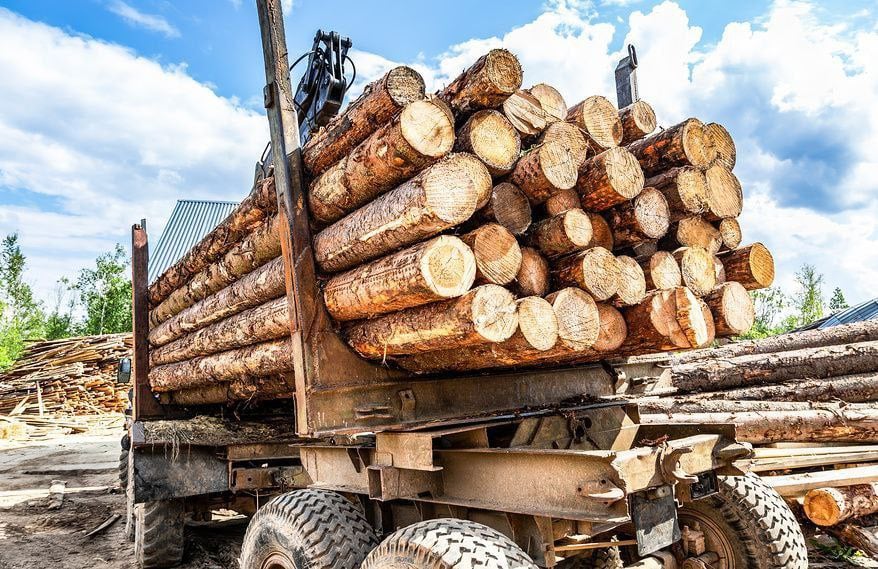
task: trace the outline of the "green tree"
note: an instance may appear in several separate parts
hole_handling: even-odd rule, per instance
[[[71,285],[69,281],[66,277],[62,277],[56,285],[54,292],[54,302],[52,310],[46,317],[44,328],[44,334],[45,338],[50,340],[68,337],[74,334],[74,320],[75,298],[71,293]]]
[[[844,309],[849,308],[849,306],[842,291],[838,286],[834,290],[830,300],[829,307],[830,311],[833,313],[840,311]]]
[[[788,305],[789,301],[783,291],[775,287],[770,287],[765,289],[753,291],[750,294],[754,302],[755,314],[754,326],[741,338],[750,339],[756,339],[776,335],[788,331],[788,324],[784,322],[778,324],[777,319]]]
[[[131,297],[132,291],[127,269],[129,263],[126,250],[118,243],[113,251],[100,255],[96,259],[94,268],[81,269],[72,288],[77,294],[79,303],[84,315],[76,330],[80,334],[88,335],[126,332],[131,331]]]
[[[825,303],[822,290],[823,275],[817,272],[814,266],[809,264],[804,264],[796,274],[796,280],[800,289],[794,297],[794,306],[796,310],[796,327],[804,326],[822,318],[825,310]]]
[[[20,248],[17,234],[13,233],[5,237],[0,245],[0,369],[8,368],[19,356],[23,350],[25,341],[39,337],[42,331],[44,317],[42,307],[34,298],[32,289],[25,279],[26,259]]]

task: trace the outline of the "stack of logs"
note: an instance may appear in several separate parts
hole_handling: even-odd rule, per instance
[[[422,78],[409,67],[397,67],[370,85],[346,110],[313,136],[303,148],[314,255],[321,275],[324,305],[350,346],[363,357],[415,373],[457,372],[592,362],[613,357],[704,347],[717,337],[739,335],[753,324],[753,307],[748,291],[771,285],[774,273],[772,256],[761,243],[741,246],[742,187],[733,173],[735,145],[724,127],[692,118],[656,132],[656,114],[643,100],[619,111],[603,96],[591,96],[570,107],[557,90],[542,83],[523,90],[521,65],[512,53],[498,48],[485,55],[435,95],[426,95]],[[273,182],[264,180],[227,220],[150,286],[150,384],[171,403],[191,403],[290,396],[294,390],[282,377],[293,368]]]

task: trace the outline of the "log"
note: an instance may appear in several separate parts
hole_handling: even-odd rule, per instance
[[[714,164],[705,171],[705,177],[707,184],[707,210],[704,217],[711,221],[719,221],[725,218],[736,218],[742,213],[743,195],[740,182],[730,170],[720,164]]]
[[[660,351],[688,349],[702,347],[713,341],[714,335],[712,321],[705,313],[702,302],[686,287],[676,287],[670,289],[658,290],[648,293],[643,301],[637,305],[626,309],[624,313],[628,331],[628,336],[620,350],[620,354],[631,355]]]
[[[592,228],[592,240],[587,247],[603,247],[609,251],[613,251],[615,247],[613,232],[606,220],[601,214],[590,212],[586,212],[591,222]]]
[[[150,351],[150,367],[155,367],[191,359],[196,357],[225,351],[285,337],[291,335],[291,325],[288,299],[284,296],[261,305],[230,316],[225,319]]]
[[[868,484],[878,481],[878,465],[870,464],[861,466],[846,468],[763,477],[765,482],[782,496],[787,497],[799,497],[811,490],[824,487],[839,488],[862,484]]]
[[[520,343],[522,348],[543,351],[551,349],[558,342],[558,323],[552,305],[545,299],[535,296],[521,298],[516,301],[516,307],[518,322],[518,329],[508,341],[503,344]]]
[[[752,299],[744,287],[738,283],[733,281],[721,284],[705,296],[704,300],[710,309],[713,316],[717,337],[738,336],[748,331],[752,326],[755,320],[755,311]]]
[[[410,103],[424,98],[425,84],[419,73],[409,67],[401,66],[392,69],[382,77],[366,86],[363,92],[357,99],[350,103],[343,114],[338,115],[316,133],[304,144],[302,152],[303,163],[313,176],[317,176],[348,154],[371,134],[384,125],[405,106]]]
[[[289,339],[281,339],[245,347],[152,368],[149,373],[149,381],[153,391],[157,393],[194,388],[224,382],[230,382],[245,376],[268,376],[293,372],[293,348]]]
[[[565,190],[559,191],[547,199],[544,204],[544,208],[548,217],[552,217],[570,209],[581,209],[581,203],[578,192],[573,188]]]
[[[540,134],[548,125],[548,117],[541,104],[537,98],[525,91],[518,90],[507,98],[502,105],[503,114],[522,138],[532,137]]]
[[[634,199],[611,208],[605,212],[605,218],[613,233],[613,240],[615,247],[632,247],[641,243],[663,237],[668,232],[670,215],[667,201],[660,191],[647,187],[642,190]]]
[[[530,236],[531,245],[536,248],[546,257],[551,259],[566,255],[587,248],[591,242],[593,237],[591,221],[588,215],[581,209],[570,209],[562,213],[544,220],[535,225]]]
[[[713,258],[714,267],[715,271],[716,283],[718,285],[725,283],[728,279],[726,277],[725,269],[722,263],[716,255],[714,255]]]
[[[704,220],[700,215],[685,217],[670,225],[666,234],[659,242],[660,246],[667,250],[673,250],[683,247],[700,247],[712,254],[718,253],[722,246],[722,237],[718,229],[713,225]]]
[[[251,192],[228,216],[191,248],[175,263],[161,274],[149,287],[149,300],[152,307],[157,306],[176,290],[182,287],[196,275],[221,258],[238,242],[265,222],[277,209],[277,201],[273,177],[257,182]]]
[[[873,559],[878,558],[878,527],[860,527],[857,525],[848,523],[836,528],[830,528],[829,531],[836,539],[846,545],[862,551],[866,556]]]
[[[313,240],[316,261],[324,272],[336,272],[350,268],[436,234],[469,219],[475,211],[481,199],[487,202],[490,196],[491,177],[484,165],[474,155],[453,154],[423,171],[413,179],[388,192],[318,233]]]
[[[346,330],[347,339],[352,348],[364,357],[374,359],[444,349],[459,348],[483,343],[503,341],[511,337],[517,328],[516,307],[513,296],[510,292],[496,285],[483,285],[458,298],[400,311],[373,319],[357,322]]]
[[[578,287],[590,294],[597,300],[601,301],[609,299],[618,291],[621,277],[621,269],[616,259],[610,251],[601,247],[593,247],[581,253],[563,258],[558,260],[551,273],[556,283],[560,286]]]
[[[575,185],[580,195],[583,209],[590,211],[599,212],[633,199],[642,191],[644,182],[643,174],[634,156],[623,148],[611,148],[586,161],[579,170],[579,176]]]
[[[726,129],[721,125],[717,123],[709,123],[705,125],[705,131],[712,142],[716,150],[716,162],[733,171],[736,162],[736,149],[734,141]]]
[[[645,175],[651,177],[675,167],[692,166],[703,170],[709,167],[716,157],[716,150],[706,133],[702,122],[693,118],[634,142],[626,147],[636,157]]]
[[[716,272],[712,254],[700,247],[686,247],[675,250],[672,254],[679,265],[683,284],[687,287],[697,296],[703,296],[711,292],[716,287]]]
[[[547,298],[553,308],[558,326],[558,345],[567,348],[577,350],[584,350],[592,347],[597,340],[600,333],[599,311],[593,297],[584,291],[575,287],[568,287],[552,293]]]
[[[544,144],[551,141],[556,141],[562,145],[567,149],[571,156],[577,169],[581,167],[588,158],[589,145],[581,130],[573,124],[562,121],[550,124],[539,137],[537,144]]]
[[[477,110],[500,107],[504,101],[521,87],[523,75],[519,61],[512,53],[504,49],[493,49],[487,54],[481,57],[470,67],[437,94],[446,101],[457,115],[466,115]]]
[[[563,121],[567,114],[567,105],[563,97],[559,91],[553,87],[544,83],[538,83],[525,91],[537,99],[546,115],[548,123],[553,123]]]
[[[160,304],[150,311],[150,326],[154,327],[198,302],[230,285],[240,278],[280,255],[281,251],[280,240],[280,219],[276,216],[264,223],[254,231],[232,247],[218,262],[207,266],[182,287],[175,290]]]
[[[652,107],[644,101],[636,101],[630,105],[619,110],[619,115],[623,130],[623,136],[620,144],[624,146],[641,139],[652,133],[655,129],[657,125],[656,115]]]
[[[647,290],[666,289],[682,286],[682,277],[679,264],[671,252],[664,251],[658,251],[651,256],[639,258],[639,263],[644,273],[645,281]]]
[[[669,169],[645,180],[645,186],[654,188],[661,192],[667,200],[671,215],[671,221],[676,222],[683,218],[701,214],[707,211],[708,202],[707,195],[707,181],[703,172],[696,168],[688,166]]]
[[[541,204],[558,191],[573,188],[577,180],[577,172],[576,165],[567,147],[560,143],[551,141],[540,146],[533,148],[519,159],[513,171],[509,176],[508,181],[515,184],[526,194],[533,205]]]
[[[326,282],[323,293],[326,306],[331,316],[339,322],[365,318],[463,295],[471,288],[476,275],[476,259],[471,249],[459,238],[452,236],[440,236],[334,276]]]
[[[470,247],[474,255],[476,268],[475,281],[480,284],[492,284],[505,285],[511,283],[516,277],[521,266],[522,255],[520,247],[514,235],[502,226],[495,223],[489,223],[461,236],[462,241]]]
[[[824,379],[801,378],[770,385],[762,385],[691,395],[687,398],[692,399],[721,397],[729,400],[754,401],[794,401],[825,402],[843,401],[849,403],[864,403],[878,400],[878,374],[871,372],[856,374],[832,377],[830,382]]]
[[[494,110],[483,110],[474,113],[458,131],[455,150],[461,152],[468,152],[478,157],[485,165],[492,176],[500,176],[508,174],[512,169],[518,159],[521,148],[521,138],[513,125],[501,112]]]
[[[601,96],[591,96],[570,108],[565,119],[580,128],[593,148],[600,150],[604,150],[618,146],[621,142],[623,137],[623,129],[618,110],[609,100]]]
[[[451,151],[455,141],[453,116],[447,106],[439,99],[430,98],[409,103],[396,117],[373,133],[347,156],[328,169],[311,183],[308,195],[310,212],[317,221],[324,224],[332,223],[408,179],[446,155]]]
[[[814,523],[820,526],[832,526],[846,520],[872,514],[878,512],[878,481],[873,483],[834,488],[829,487],[810,490],[805,496],[804,503],[804,510],[809,519]]]
[[[721,220],[718,225],[718,229],[721,237],[722,244],[720,249],[730,250],[739,247],[742,241],[742,231],[738,220],[734,218],[727,218]]]
[[[169,392],[161,394],[160,402],[169,405],[183,405],[187,406],[230,403],[240,401],[252,401],[289,399],[295,397],[295,386],[286,380],[285,376],[281,375],[273,377],[251,377],[239,378],[228,382]]]
[[[493,187],[488,204],[477,212],[477,218],[484,222],[495,222],[504,227],[515,235],[523,235],[532,224],[532,208],[526,195],[514,184],[507,182],[503,182]]]
[[[280,297],[285,294],[284,268],[283,259],[278,257],[246,275],[231,285],[200,301],[150,330],[149,341],[151,346],[162,346],[187,334],[215,323],[232,315],[257,306],[269,300]]]
[[[612,298],[613,304],[618,307],[635,305],[642,301],[646,294],[647,290],[644,272],[640,265],[634,258],[627,256],[617,256],[616,259],[620,267],[620,282],[618,290]]]
[[[549,266],[547,260],[535,249],[528,247],[521,247],[522,260],[520,268],[515,280],[514,290],[520,296],[545,296],[549,290]]]
[[[773,257],[767,248],[759,242],[748,246],[722,253],[718,257],[724,267],[727,280],[740,282],[748,290],[755,290],[769,287],[773,283],[775,271]]]

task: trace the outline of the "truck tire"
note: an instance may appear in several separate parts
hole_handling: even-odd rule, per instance
[[[338,493],[306,488],[278,496],[257,511],[248,526],[242,546],[240,562],[240,569],[358,569],[364,558],[378,543],[377,536],[361,511],[355,505]]]
[[[124,449],[120,453],[118,469],[120,488],[124,489],[127,488],[128,480],[128,459],[129,451]]]
[[[135,557],[138,564],[142,569],[161,569],[173,567],[180,563],[183,557],[184,541],[184,509],[182,500],[166,500],[135,505]]]
[[[465,520],[453,519],[437,519],[417,523],[404,528],[390,535],[375,549],[368,556],[362,565],[362,569],[464,569],[475,568],[498,569],[536,569],[536,565],[524,551],[509,538],[488,526]]]
[[[744,476],[734,477],[719,477],[719,490],[717,494],[685,505],[679,512],[680,527],[687,525],[691,528],[697,523],[704,533],[707,551],[716,551],[723,558],[727,569],[804,569],[808,567],[807,549],[801,529],[789,507],[777,493],[754,474],[749,473]]]

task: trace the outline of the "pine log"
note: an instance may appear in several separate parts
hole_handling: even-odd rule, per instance
[[[714,255],[713,260],[715,272],[716,282],[717,285],[720,285],[728,281],[725,271],[725,267],[716,255]]]
[[[501,225],[494,223],[488,223],[460,237],[471,248],[475,258],[476,272],[475,278],[477,283],[505,285],[511,283],[516,277],[521,266],[522,255],[520,247],[514,235]]]
[[[733,171],[736,162],[736,149],[734,141],[726,129],[721,125],[717,123],[709,123],[705,125],[705,129],[716,150],[716,162]]]
[[[704,171],[707,184],[707,210],[704,216],[711,221],[718,221],[725,218],[736,218],[742,213],[743,195],[741,185],[738,179],[731,171],[721,164],[715,164]]]
[[[273,177],[257,182],[251,192],[228,216],[191,248],[175,263],[161,274],[149,287],[149,300],[152,307],[158,306],[176,290],[184,286],[196,275],[220,259],[238,242],[265,222],[277,209],[277,201]]]
[[[209,265],[196,275],[184,286],[175,290],[161,303],[149,312],[150,326],[155,327],[187,308],[230,285],[240,278],[280,255],[280,219],[276,216],[265,222],[254,231],[232,247],[218,262]]]
[[[767,401],[795,401],[822,402],[843,401],[849,403],[864,403],[878,400],[878,374],[871,372],[832,377],[831,381],[807,378],[795,379],[775,384],[730,389],[718,392],[708,392],[687,396],[693,400],[704,398],[709,399],[719,397],[730,400]]]
[[[677,287],[669,289],[651,291],[642,302],[625,310],[624,314],[628,332],[628,336],[620,351],[624,355],[633,355],[659,351],[666,351],[696,348],[708,345],[714,338],[714,331],[712,321],[704,309],[703,303],[687,287]]]
[[[644,272],[642,268],[634,258],[627,256],[617,256],[616,259],[620,267],[620,282],[619,287],[616,293],[612,298],[613,304],[618,307],[635,305],[641,302],[645,297],[647,290]]]
[[[626,107],[619,110],[619,114],[623,129],[623,137],[620,144],[624,146],[641,139],[652,133],[655,129],[657,125],[656,115],[652,107],[644,101],[637,101]]]
[[[516,277],[514,288],[516,293],[520,296],[545,296],[549,290],[549,266],[547,260],[535,249],[528,247],[521,247],[522,260],[520,269]]]
[[[712,254],[700,247],[686,247],[675,250],[672,254],[679,265],[683,284],[687,287],[697,296],[703,296],[711,292],[716,287],[716,272]]]
[[[477,218],[484,222],[495,222],[504,227],[515,235],[522,235],[528,230],[532,222],[532,208],[526,195],[514,184],[507,182],[503,182],[493,187],[488,204],[477,212]]]
[[[704,300],[710,309],[713,316],[717,337],[736,336],[747,332],[752,326],[755,320],[755,311],[752,299],[744,287],[738,283],[733,281],[721,284],[705,296]]]
[[[347,269],[438,233],[469,219],[482,198],[486,203],[490,196],[491,177],[484,165],[473,155],[453,154],[423,171],[413,179],[388,192],[318,233],[313,240],[316,260],[322,271],[335,272]]]
[[[544,220],[535,225],[530,236],[530,243],[546,257],[552,259],[585,249],[592,242],[593,234],[591,222],[589,217],[582,209],[570,209],[562,213]]]
[[[597,340],[600,333],[599,311],[593,297],[581,289],[574,287],[568,287],[552,293],[547,298],[553,308],[558,326],[558,345],[571,349],[584,350],[592,347]]]
[[[546,351],[554,347],[558,340],[558,323],[552,305],[546,300],[537,296],[528,296],[515,301],[518,320],[518,329],[510,339],[503,344],[520,343],[522,348]]]
[[[293,349],[290,339],[281,339],[196,358],[182,362],[155,367],[149,371],[149,381],[153,391],[159,393],[184,389],[189,389],[221,382],[230,382],[245,376],[270,376],[293,371]]]
[[[592,240],[587,247],[603,247],[609,251],[613,251],[615,247],[613,232],[611,228],[603,215],[591,212],[586,212],[591,222],[592,228]]]
[[[150,345],[155,347],[164,345],[194,331],[215,323],[234,314],[254,307],[285,294],[284,266],[282,258],[278,257],[246,275],[231,285],[200,301],[150,330],[149,335]]]
[[[675,167],[692,166],[703,170],[709,167],[716,157],[716,150],[711,139],[706,134],[703,123],[699,119],[691,118],[676,125],[634,142],[626,147],[634,154],[647,177],[651,177]]]
[[[290,384],[282,374],[274,377],[254,377],[238,378],[227,383],[222,383],[169,392],[161,394],[160,400],[163,404],[172,405],[197,405],[220,404],[242,401],[254,401],[288,399],[295,397],[295,386]]]
[[[544,204],[544,208],[548,217],[552,217],[571,209],[581,209],[581,203],[578,192],[573,188],[565,190],[559,191],[547,199]]]
[[[527,92],[538,100],[543,110],[546,114],[548,123],[552,123],[564,120],[567,114],[567,105],[563,97],[559,91],[553,87],[543,83],[539,83],[526,90]]]
[[[804,510],[809,519],[814,523],[821,526],[831,526],[852,518],[857,518],[878,512],[878,483],[872,483],[836,488],[823,488],[810,490],[806,495],[804,501]]]
[[[700,247],[712,254],[718,253],[722,245],[722,237],[718,229],[700,216],[685,217],[670,225],[666,234],[659,242],[660,246],[667,250],[673,250],[683,247]]]
[[[261,305],[230,316],[225,319],[150,351],[150,367],[155,367],[191,359],[200,356],[216,353],[289,336],[291,332],[290,316],[288,299],[284,296]]]
[[[727,218],[721,220],[718,225],[718,229],[721,237],[722,243],[721,249],[731,250],[740,246],[742,239],[742,231],[738,220],[734,218]]]
[[[675,222],[685,217],[702,214],[707,211],[707,181],[703,172],[697,168],[687,166],[683,167],[672,168],[646,180],[644,186],[657,188],[667,199],[671,215],[671,221]]]
[[[416,71],[408,67],[401,66],[392,69],[382,77],[365,87],[363,93],[346,108],[343,114],[338,115],[311,137],[303,147],[302,154],[303,163],[313,176],[319,175],[346,155],[376,130],[384,125],[407,104],[424,98],[425,86],[423,79]]]
[[[640,258],[639,263],[644,273],[647,291],[659,289],[667,289],[682,286],[682,277],[679,264],[671,252],[664,251],[658,251],[650,256]]]
[[[572,156],[565,145],[554,140],[540,146],[533,148],[519,159],[508,180],[518,186],[528,197],[532,204],[537,205],[541,204],[558,191],[573,188],[577,180],[577,174],[576,165]]]
[[[336,320],[345,321],[371,317],[440,300],[461,296],[469,290],[476,276],[476,260],[471,249],[459,238],[452,236],[440,236],[334,276],[326,282],[323,293],[326,306],[331,316]]]
[[[632,199],[640,193],[644,186],[644,177],[636,159],[632,154],[623,148],[616,147],[605,151],[586,161],[579,170],[579,176],[576,182],[576,188],[580,195],[583,209],[596,212],[603,211]]]
[[[618,291],[621,277],[621,267],[611,252],[601,247],[594,247],[580,253],[557,260],[551,275],[559,286],[566,286],[579,287],[593,296],[596,300],[601,301],[609,299]]]
[[[755,290],[769,287],[773,282],[775,273],[773,257],[767,248],[759,242],[748,246],[722,253],[718,257],[724,267],[727,280],[740,282],[748,290]]]
[[[547,115],[538,99],[524,90],[518,90],[507,98],[502,104],[503,114],[522,138],[537,136],[547,127],[549,121]]]
[[[474,113],[458,131],[455,151],[474,153],[485,165],[492,176],[500,176],[508,174],[512,169],[518,159],[521,148],[521,138],[513,125],[501,112],[494,110],[483,110]]]
[[[521,87],[523,75],[520,63],[514,54],[504,49],[494,49],[481,58],[438,93],[439,97],[446,101],[457,115],[466,115],[476,110],[500,107],[505,100]]]
[[[374,359],[444,349],[459,348],[483,343],[503,341],[511,337],[517,328],[516,306],[511,292],[496,285],[483,285],[458,298],[396,312],[373,319],[357,322],[346,330],[347,342],[363,357]]]
[[[611,208],[604,213],[606,219],[613,232],[613,242],[616,247],[632,247],[641,243],[663,237],[668,232],[670,215],[667,201],[660,191],[647,187],[642,190],[634,199]]]
[[[388,123],[377,130],[351,152],[313,181],[309,188],[309,209],[315,219],[324,224],[332,223],[413,176],[451,151],[455,141],[453,116],[448,108],[441,100],[430,98],[410,103]]]
[[[607,99],[601,96],[591,96],[570,108],[565,119],[581,129],[592,147],[599,151],[615,147],[621,143],[623,136],[623,128],[617,108]]]
[[[837,528],[829,528],[829,533],[843,544],[861,551],[868,557],[872,559],[878,558],[878,527],[861,527],[855,524],[850,523],[846,523]]]
[[[537,144],[544,144],[548,142],[555,141],[564,146],[570,154],[577,169],[581,167],[588,158],[589,148],[588,142],[580,129],[576,126],[567,122],[561,121],[550,124],[539,137]]]

